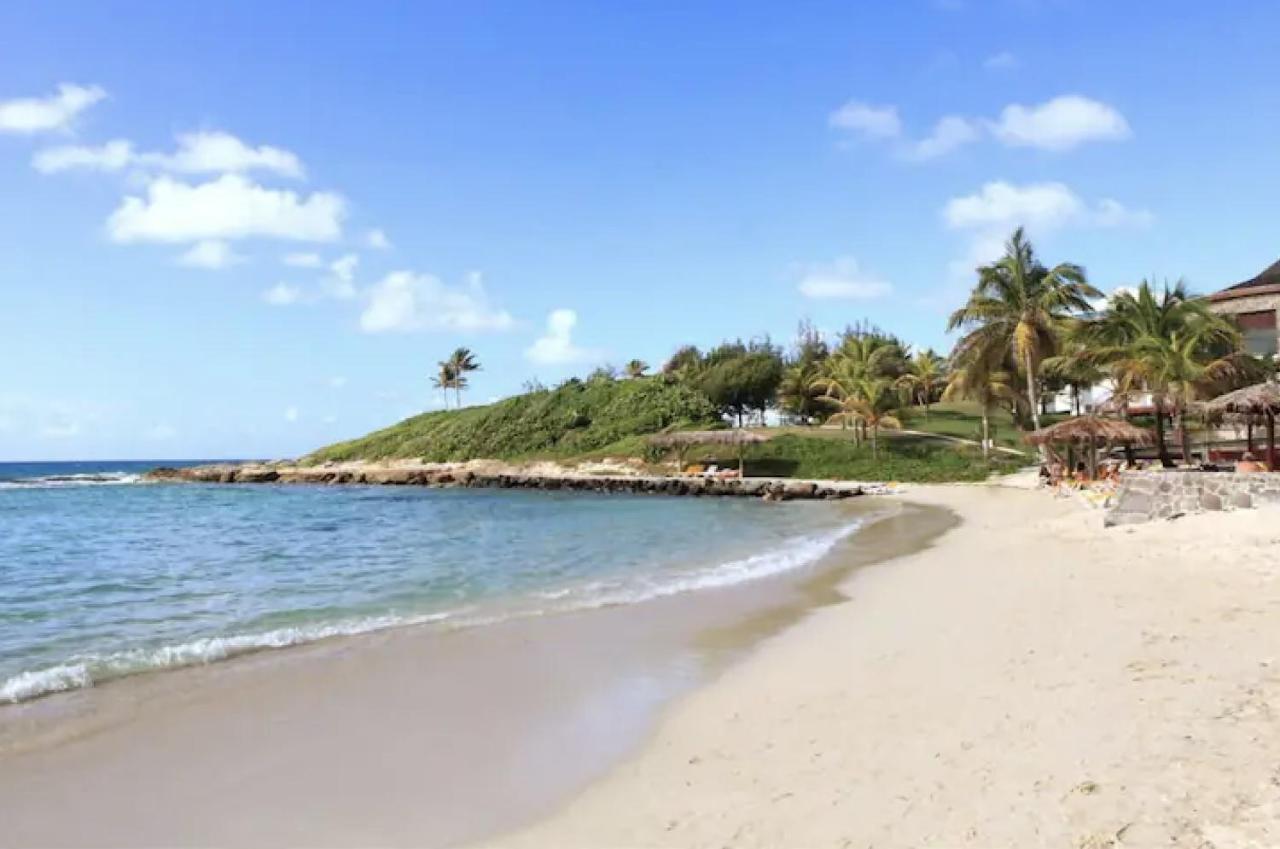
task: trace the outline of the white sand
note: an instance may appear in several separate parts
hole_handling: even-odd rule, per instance
[[[993,487],[913,488],[908,497],[956,509],[965,522],[930,550],[855,574],[845,585],[851,601],[820,610],[669,711],[651,744],[548,821],[503,839],[503,845],[548,847],[715,846],[1055,846],[1264,846],[1280,841],[1280,513],[1255,511],[1188,517],[1171,523],[1103,530],[1097,514],[1035,492]]]

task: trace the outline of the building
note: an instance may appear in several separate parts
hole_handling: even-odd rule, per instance
[[[1275,356],[1280,348],[1277,316],[1280,311],[1280,261],[1277,261],[1253,278],[1233,285],[1208,296],[1211,309],[1218,313],[1232,316],[1243,333],[1246,350],[1253,354]]]

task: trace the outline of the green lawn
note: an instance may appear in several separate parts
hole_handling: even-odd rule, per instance
[[[981,414],[979,405],[969,402],[945,402],[931,405],[927,420],[922,407],[913,407],[903,415],[903,426],[908,429],[956,437],[977,442],[981,440]],[[1022,433],[1014,426],[1011,416],[1004,410],[996,409],[991,412],[990,418],[991,436],[997,445],[1025,451],[1027,446],[1022,440]]]

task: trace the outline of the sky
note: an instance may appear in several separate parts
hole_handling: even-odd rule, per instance
[[[463,344],[481,361],[463,402],[480,403],[637,357],[657,367],[680,344],[766,336],[788,343],[803,318],[830,332],[865,319],[918,345],[948,349],[945,319],[1015,226],[1025,225],[1046,262],[1078,261],[1101,290],[1178,277],[1203,293],[1251,276],[1280,256],[1277,226],[1280,55],[1273,46],[1280,5],[1245,2],[1133,4],[1063,0],[903,0],[893,3],[614,3],[222,2],[214,4],[47,2],[0,4],[0,460],[290,457],[445,403],[429,386],[436,362]]]

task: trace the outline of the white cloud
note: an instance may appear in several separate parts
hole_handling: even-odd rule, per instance
[[[949,200],[943,211],[945,221],[950,228],[1000,232],[1023,226],[1042,231],[1069,226],[1112,228],[1149,225],[1154,218],[1149,211],[1131,210],[1113,199],[1102,199],[1091,207],[1064,183],[1052,182],[1017,185],[1002,181],[986,183],[979,192]]]
[[[106,97],[106,92],[98,86],[82,86],[65,83],[59,85],[56,93],[44,98],[21,98],[0,102],[0,132],[31,134],[38,132],[69,129],[75,118],[83,111]]]
[[[1107,104],[1077,95],[1064,95],[1035,106],[1012,104],[1005,107],[996,121],[949,114],[939,119],[928,136],[914,140],[905,135],[895,106],[870,106],[859,101],[850,101],[829,116],[830,124],[856,133],[869,140],[887,141],[901,158],[917,161],[933,159],[988,136],[1009,147],[1033,147],[1053,151],[1065,151],[1087,142],[1127,139],[1132,133],[1123,115]],[[1006,58],[992,67],[1008,67]]]
[[[297,303],[303,298],[303,292],[299,287],[281,282],[262,292],[262,299],[269,304],[279,306],[284,306]]]
[[[1086,142],[1123,140],[1131,137],[1131,130],[1123,115],[1107,104],[1077,95],[1065,95],[1035,106],[1011,105],[1005,107],[998,120],[991,123],[991,130],[997,139],[1008,146],[1027,146],[1053,151],[1065,151]]]
[[[961,116],[944,116],[935,126],[930,136],[912,143],[905,149],[904,154],[908,159],[921,160],[932,159],[946,154],[964,145],[975,142],[981,138],[981,129],[979,124]]]
[[[346,386],[348,382],[348,378],[344,376],[334,376],[329,379],[329,386],[334,389],[340,389]]]
[[[294,422],[298,421],[300,415],[297,406],[289,406],[284,412],[284,419],[289,422]]]
[[[957,229],[990,227],[1009,228],[1020,225],[1053,227],[1060,226],[1081,214],[1085,206],[1076,194],[1064,184],[1053,182],[1020,186],[1001,181],[986,183],[978,193],[950,199],[945,206],[944,216],[949,227]]]
[[[138,157],[140,163],[168,171],[193,174],[206,173],[238,173],[258,170],[271,172],[286,177],[300,178],[304,176],[304,169],[299,158],[290,151],[267,145],[252,147],[231,134],[221,131],[199,131],[178,135],[178,149],[172,154],[143,154]]]
[[[385,232],[380,229],[371,229],[366,235],[366,243],[369,248],[377,250],[386,250],[391,249],[392,245]]]
[[[32,165],[39,172],[49,174],[74,169],[92,170],[113,172],[121,170],[128,166],[134,159],[132,144],[125,140],[112,140],[98,147],[80,146],[60,146],[39,151],[33,156]]]
[[[338,194],[318,192],[302,197],[294,192],[261,187],[241,175],[227,174],[211,181],[192,186],[163,175],[149,182],[146,198],[128,196],[108,219],[108,234],[117,242],[153,241],[170,242],[261,237],[307,241],[331,241],[340,235],[346,204]]]
[[[493,305],[483,287],[480,275],[474,272],[461,287],[449,287],[432,275],[398,271],[389,274],[368,291],[368,301],[360,319],[361,329],[368,333],[449,330],[472,332],[509,330],[516,323],[509,313]]]
[[[234,253],[227,242],[216,240],[204,240],[197,243],[179,257],[178,261],[181,265],[212,270],[224,268],[244,261],[244,257]]]
[[[551,365],[576,363],[591,359],[595,356],[594,352],[575,346],[572,340],[572,332],[577,324],[578,318],[575,310],[562,308],[553,310],[548,316],[544,335],[540,337],[524,352],[527,359],[540,364]]]
[[[892,139],[900,135],[902,130],[901,121],[895,106],[874,106],[860,101],[850,100],[829,115],[829,124],[834,127],[855,132],[869,139]]]
[[[873,299],[888,295],[892,290],[891,284],[861,270],[855,258],[846,256],[829,263],[812,265],[805,270],[798,284],[798,289],[803,296],[813,299]]]
[[[168,423],[162,422],[150,428],[146,434],[148,439],[156,441],[167,441],[173,439],[177,434],[177,430]]]
[[[301,178],[305,173],[300,159],[293,152],[270,146],[252,147],[231,134],[220,131],[200,131],[178,135],[178,149],[172,153],[137,153],[128,140],[114,140],[100,147],[76,146],[55,147],[38,152],[33,159],[32,166],[43,173],[54,173],[74,169],[117,171],[130,167],[146,170],[190,174],[212,173],[217,174],[265,171],[288,177]]]
[[[983,62],[983,67],[989,70],[1010,70],[1018,67],[1020,63],[1016,55],[1008,51],[1001,51],[985,58]]]
[[[310,268],[319,268],[323,266],[323,261],[320,255],[315,253],[292,253],[284,255],[281,260],[283,264],[293,267]]]
[[[347,254],[329,264],[331,276],[321,283],[325,293],[335,298],[344,300],[353,298],[358,294],[354,281],[354,273],[359,261],[359,256],[355,254]]]

